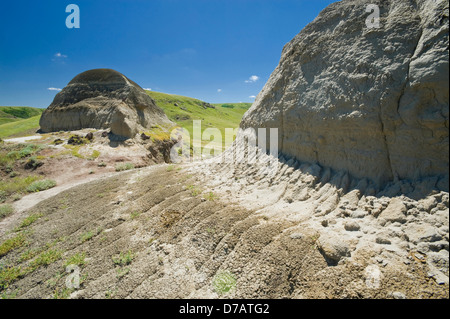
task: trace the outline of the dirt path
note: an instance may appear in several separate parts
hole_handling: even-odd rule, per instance
[[[6,142],[17,143],[24,143],[28,141],[40,139],[43,137],[40,135],[35,135],[33,136],[29,136],[23,137],[11,138],[3,140]]]

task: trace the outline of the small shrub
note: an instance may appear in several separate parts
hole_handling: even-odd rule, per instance
[[[84,252],[82,253],[78,253],[72,256],[66,260],[65,265],[66,267],[70,265],[74,265],[81,266],[85,265],[85,258],[86,254]]]
[[[42,180],[36,181],[29,185],[26,189],[29,192],[36,192],[46,190],[56,186],[56,182],[53,180],[45,179],[47,180]]]
[[[128,274],[130,270],[129,268],[118,268],[117,271],[117,278],[119,279]]]
[[[236,283],[236,281],[235,277],[232,273],[228,271],[224,271],[217,274],[214,278],[212,284],[215,291],[219,294],[223,294],[228,292],[235,287]]]
[[[119,255],[119,256],[112,257],[112,259],[115,265],[122,266],[128,265],[131,264],[131,263],[134,258],[134,256],[131,251],[129,251],[126,253],[121,252]]]
[[[24,168],[27,169],[34,170],[43,165],[43,162],[39,161],[34,155],[32,158],[31,156],[25,164]]]
[[[122,164],[117,164],[115,167],[115,169],[117,172],[122,171],[134,169],[134,164],[130,163],[120,163]]]
[[[210,201],[214,201],[216,197],[216,196],[213,192],[209,192],[207,196],[206,195],[206,199]]]
[[[236,106],[229,104],[222,104],[221,106],[225,108],[233,108]]]
[[[95,233],[93,231],[89,231],[87,232],[82,234],[80,238],[81,242],[83,243],[91,239],[95,236]]]
[[[14,212],[12,205],[6,204],[2,205],[0,205],[0,219],[4,218],[10,215]]]

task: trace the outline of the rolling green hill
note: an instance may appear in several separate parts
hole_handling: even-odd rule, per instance
[[[41,115],[43,111],[43,109],[28,107],[0,106],[0,124],[3,124],[21,120],[30,118],[36,116]]]
[[[28,107],[0,106],[0,138],[5,138],[14,135],[23,135],[32,134],[35,130],[39,129],[39,119],[43,111],[43,109]]]
[[[224,138],[225,128],[237,128],[243,115],[250,107],[252,103],[236,103],[210,104],[194,98],[151,91],[146,91],[148,95],[154,99],[157,105],[163,109],[169,119],[173,121],[182,127],[188,130],[192,139],[193,120],[202,120],[202,131],[207,128],[218,128],[221,132]],[[202,142],[204,144],[209,142]]]

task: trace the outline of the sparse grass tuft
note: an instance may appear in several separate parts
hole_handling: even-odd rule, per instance
[[[210,201],[214,201],[216,199],[216,195],[212,192],[209,192],[207,196],[206,195],[206,199]]]
[[[83,253],[77,253],[73,255],[66,260],[65,265],[66,267],[70,265],[84,266],[86,262],[85,259],[86,255],[85,252],[81,252]]]
[[[122,266],[128,265],[131,264],[131,263],[134,258],[133,252],[129,251],[126,253],[120,252],[119,256],[116,256],[112,257],[112,259],[115,265]]]
[[[192,196],[194,197],[200,194],[200,192],[201,192],[199,188],[198,188],[194,185],[188,185],[187,187],[190,191]]]
[[[52,297],[54,298],[52,299],[68,299],[73,290],[65,287],[60,290],[59,288],[55,289],[55,290]]]
[[[115,170],[118,171],[123,171],[130,170],[135,168],[134,165],[135,164],[129,163],[120,163],[122,164],[118,164],[115,166]]]
[[[10,215],[14,212],[14,207],[13,209],[12,205],[6,204],[2,205],[0,205],[0,219],[2,219]]]
[[[84,233],[83,233],[80,238],[81,242],[83,243],[93,238],[96,234],[95,235],[94,231],[88,231]]]
[[[17,230],[15,231],[18,231],[29,226],[42,216],[42,214],[31,214],[31,215],[24,219]]]
[[[94,149],[92,153],[88,158],[88,160],[94,160],[99,157],[101,153],[99,151],[95,150]]]
[[[131,213],[130,216],[132,220],[133,220],[142,214],[140,213],[142,212],[136,211],[135,211]]]
[[[45,180],[40,180],[36,181],[29,185],[26,189],[29,192],[37,192],[49,189],[56,186],[56,182],[53,180],[47,179]]]
[[[217,274],[216,275],[213,279],[213,280],[212,284],[215,291],[219,294],[224,294],[228,292],[235,287],[236,283],[236,279],[234,275],[230,272],[229,271],[225,271]]]

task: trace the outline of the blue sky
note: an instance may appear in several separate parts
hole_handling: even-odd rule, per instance
[[[333,0],[132,0],[76,0],[6,1],[0,3],[0,105],[46,107],[51,103],[58,89],[62,88],[78,73],[95,68],[112,68],[122,73],[143,87],[157,91],[194,97],[211,103],[230,102],[252,102],[262,88],[279,61],[282,49],[299,31],[316,17]],[[66,6],[73,3],[80,7],[80,29],[70,29],[66,28]]]

